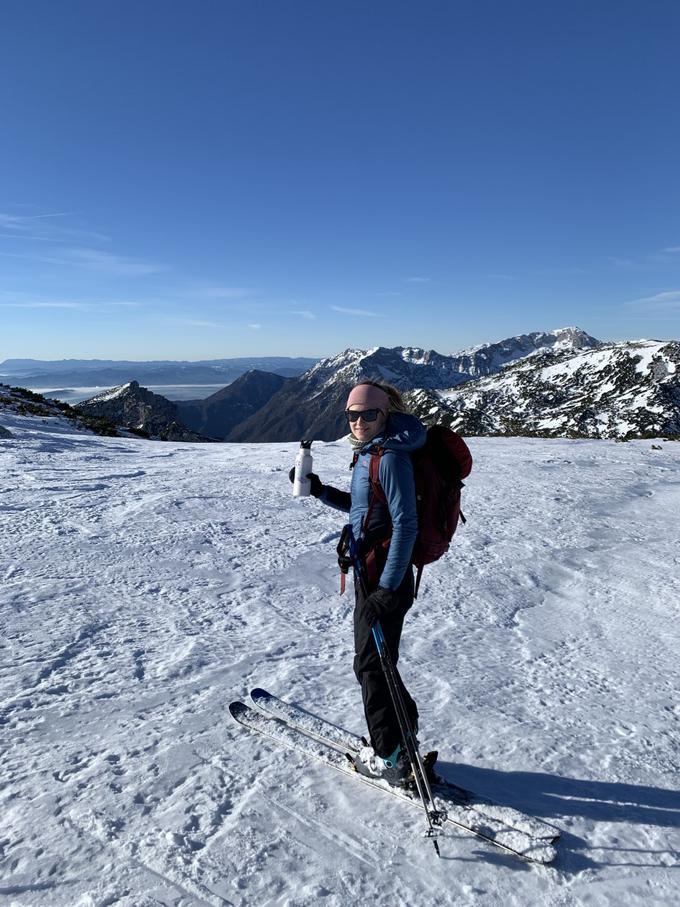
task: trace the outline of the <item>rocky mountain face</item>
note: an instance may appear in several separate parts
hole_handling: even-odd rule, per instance
[[[524,435],[544,437],[568,437],[628,439],[646,437],[680,438],[680,342],[639,341],[601,345],[595,349],[577,351],[557,350],[530,357],[506,368],[498,374],[478,379],[446,391],[417,390],[408,395],[410,407],[425,422],[442,422],[467,435]]]
[[[284,387],[254,415],[237,426],[226,438],[230,441],[289,441],[307,437],[332,441],[348,431],[343,408],[349,389],[359,381],[371,378],[384,380],[404,391],[417,389],[436,390],[449,389],[469,380],[479,374],[502,368],[504,363],[544,350],[556,348],[572,352],[577,349],[598,347],[601,343],[576,327],[556,331],[524,335],[450,356],[413,347],[377,348],[367,351],[350,348],[339,355],[321,361],[307,372]]]
[[[461,351],[455,355],[460,371],[469,378],[475,378],[497,373],[508,364],[528,356],[551,350],[559,352],[599,348],[603,343],[576,327],[568,327],[549,332],[536,332],[522,335],[494,343],[487,343]]]
[[[205,441],[212,440],[188,429],[179,418],[177,404],[140,386],[137,381],[132,381],[77,404],[74,408],[79,412],[94,416],[103,417],[120,426],[152,439],[174,441]]]
[[[183,424],[192,430],[210,437],[222,439],[226,438],[230,431],[262,408],[290,380],[279,375],[254,369],[247,372],[225,388],[202,400],[177,401],[177,413]]]

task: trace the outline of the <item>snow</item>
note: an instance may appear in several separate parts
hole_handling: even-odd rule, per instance
[[[640,357],[640,361],[636,365],[636,370],[640,373],[646,373],[652,364],[653,358],[659,355],[660,351],[665,344],[661,342],[648,341],[635,346],[635,354]]]
[[[106,402],[124,396],[126,392],[130,389],[130,382],[129,382],[106,391],[91,398],[91,402]]]
[[[297,444],[199,445],[95,437],[76,432],[64,422],[3,413],[2,422],[16,437],[0,441],[0,701],[1,769],[0,894],[11,907],[255,905],[532,905],[664,905],[676,903],[680,839],[679,568],[680,444],[523,439],[469,439],[476,465],[463,493],[467,525],[458,531],[451,554],[425,571],[420,598],[407,618],[400,667],[421,708],[421,737],[426,748],[436,746],[449,777],[558,825],[564,833],[554,868],[530,867],[460,832],[445,835],[437,861],[414,810],[252,736],[229,721],[226,705],[258,684],[319,710],[351,731],[363,733],[358,686],[352,676],[351,600],[339,596],[335,551],[343,516],[311,500],[293,501],[287,475]],[[347,488],[351,451],[345,442],[315,445],[315,468],[324,480]]]
[[[420,348],[407,347],[402,350],[401,356],[404,361],[413,365],[428,365],[428,359],[424,349]]]

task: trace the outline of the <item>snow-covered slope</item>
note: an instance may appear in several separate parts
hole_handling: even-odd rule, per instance
[[[603,344],[578,327],[567,327],[548,332],[535,332],[514,337],[492,343],[486,343],[469,348],[453,354],[459,364],[459,370],[470,377],[480,377],[496,373],[509,364],[525,357],[551,350],[572,352],[583,349],[595,349]]]
[[[13,387],[0,383],[0,423],[8,423],[14,415],[39,417],[44,425],[48,425],[58,430],[74,429],[89,433],[113,436],[117,434],[115,424],[97,415],[82,413],[65,403],[49,399],[39,394],[21,387]]]
[[[209,445],[98,438],[15,412],[2,417],[15,439],[0,440],[0,816],[0,894],[11,907],[188,907],[211,905],[318,907],[421,905],[649,907],[676,903],[680,834],[679,575],[680,444],[514,439],[469,439],[476,465],[463,494],[468,524],[459,530],[451,554],[425,571],[421,596],[406,620],[400,667],[420,705],[423,746],[438,746],[448,776],[558,824],[564,831],[558,862],[552,869],[530,868],[460,833],[441,839],[441,861],[422,837],[420,817],[402,805],[258,740],[230,723],[225,706],[257,683],[317,708],[352,730],[363,731],[359,689],[352,674],[351,600],[338,596],[335,550],[343,517],[313,500],[293,501],[287,476],[297,445]],[[339,442],[317,446],[314,463],[323,480],[347,487],[350,450]]]
[[[534,435],[548,437],[637,438],[662,435],[671,438],[680,437],[680,342],[639,341],[605,345],[597,349],[578,352],[546,353],[528,358],[494,375],[440,393],[423,391],[410,395],[410,403],[417,414],[430,421],[443,421],[466,434]]]

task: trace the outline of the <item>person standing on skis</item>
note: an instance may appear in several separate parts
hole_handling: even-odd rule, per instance
[[[414,476],[410,453],[425,445],[427,429],[417,418],[407,412],[398,390],[382,382],[364,381],[352,388],[347,399],[346,410],[354,456],[350,493],[322,483],[316,474],[310,472],[311,494],[331,507],[349,513],[350,521],[343,533],[343,541],[352,533],[358,556],[354,564],[355,607],[354,612],[355,674],[361,686],[364,709],[371,745],[363,748],[355,759],[355,768],[362,774],[398,785],[404,783],[410,770],[409,761],[403,749],[399,725],[372,633],[375,622],[380,621],[389,653],[396,666],[404,619],[414,600],[414,580],[411,557],[418,530]],[[374,493],[370,477],[371,456],[380,452],[378,478],[383,493],[380,497]],[[418,708],[400,680],[403,699],[414,729],[418,726]]]

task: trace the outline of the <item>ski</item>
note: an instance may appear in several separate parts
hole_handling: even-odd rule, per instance
[[[263,711],[282,721],[303,731],[310,736],[332,746],[341,752],[358,752],[359,748],[364,745],[360,737],[333,724],[327,720],[308,711],[297,705],[291,704],[262,688],[254,688],[250,693],[250,697],[253,704]]]
[[[433,791],[441,800],[465,805],[483,817],[499,822],[535,839],[553,843],[561,837],[559,829],[514,808],[497,803],[490,799],[465,789],[433,772],[431,776]],[[250,694],[253,704],[266,713],[343,753],[355,754],[364,743],[361,738],[296,705],[291,704],[261,688],[254,688]],[[428,765],[432,764],[432,754],[427,754],[424,759]]]
[[[251,707],[240,701],[230,703],[229,711],[234,720],[241,725],[309,758],[313,759],[380,791],[389,793],[396,798],[422,809],[422,802],[408,790],[392,787],[384,781],[371,779],[356,772],[345,754],[339,748],[306,733],[301,729]],[[466,804],[453,801],[435,794],[435,802],[438,810],[446,814],[446,822],[525,860],[541,863],[549,863],[556,857],[556,850],[550,841],[536,837],[478,812]]]

